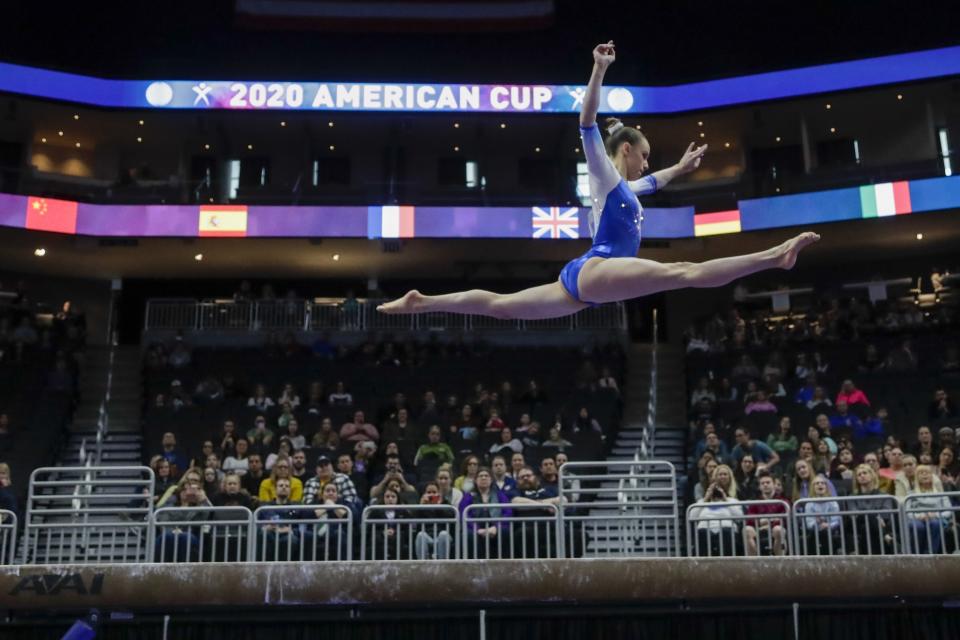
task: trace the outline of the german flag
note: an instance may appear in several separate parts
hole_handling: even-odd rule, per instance
[[[198,235],[202,237],[245,237],[247,233],[247,205],[205,205],[199,207]]]
[[[737,233],[741,231],[740,210],[731,210],[729,211],[724,211],[700,214],[694,215],[694,229],[696,237],[733,233]]]
[[[27,206],[25,226],[27,229],[72,234],[76,234],[78,202],[30,196],[27,200]]]

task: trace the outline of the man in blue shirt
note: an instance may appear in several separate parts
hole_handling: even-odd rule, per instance
[[[744,455],[751,454],[760,472],[761,468],[771,469],[779,463],[780,459],[777,453],[764,443],[760,441],[751,439],[749,429],[742,426],[735,429],[735,439],[737,444],[733,449],[731,456],[738,466]]]

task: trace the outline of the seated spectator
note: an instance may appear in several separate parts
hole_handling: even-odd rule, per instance
[[[363,411],[355,411],[353,422],[346,423],[341,427],[339,435],[342,442],[358,442],[371,441],[377,443],[380,441],[380,435],[376,427],[365,420],[365,416]]]
[[[514,438],[510,427],[504,427],[499,433],[500,441],[490,446],[489,453],[491,455],[501,453],[522,452],[524,445],[519,439]]]
[[[354,468],[356,472],[369,475],[372,471],[375,457],[377,452],[377,445],[372,441],[366,441],[364,442],[357,442],[354,447]]]
[[[248,441],[243,438],[236,440],[234,453],[226,458],[223,463],[223,468],[225,472],[232,472],[242,477],[247,473],[248,467]]]
[[[20,522],[21,512],[17,493],[12,484],[10,465],[0,462],[0,509],[6,510],[15,514]],[[1,517],[0,522],[4,522]]]
[[[414,423],[409,419],[409,409],[402,407],[396,410],[396,414],[394,418],[384,424],[382,436],[385,441],[395,441],[408,440],[416,443],[422,437]]]
[[[195,562],[200,560],[200,537],[205,534],[199,526],[184,525],[183,523],[201,523],[209,521],[213,513],[200,507],[213,507],[202,487],[202,477],[199,471],[194,469],[187,472],[178,484],[174,485],[169,492],[169,496],[158,503],[157,508],[188,508],[186,512],[169,511],[161,512],[156,515],[158,526],[156,541],[156,562]],[[163,526],[161,523],[170,521],[177,522],[177,526]]]
[[[798,380],[805,380],[809,381],[811,370],[806,353],[801,352],[796,355],[795,365],[793,372],[793,377]]]
[[[849,407],[845,401],[841,400],[837,404],[834,412],[829,418],[829,423],[832,428],[837,429],[842,429],[846,431],[855,433],[863,428],[862,422],[859,417],[849,412]]]
[[[415,541],[416,556],[418,560],[448,559],[454,541],[450,531],[442,525],[435,526],[431,524],[425,523],[419,526]],[[419,504],[424,505],[451,505],[442,495],[438,483],[434,481],[430,481],[425,484]],[[426,520],[438,520],[450,517],[449,511],[438,509],[437,511],[428,510],[416,511],[415,517]]]
[[[467,544],[466,555],[471,558],[482,558],[500,555],[499,551],[509,549],[509,541],[497,543],[497,537],[506,535],[509,530],[509,518],[513,515],[509,505],[510,501],[504,492],[494,488],[491,471],[485,467],[478,469],[475,478],[475,483],[471,491],[465,493],[460,505],[460,510],[463,515],[471,505],[481,505],[485,507],[472,509],[469,513],[469,519],[465,523],[468,533],[466,540]]]
[[[751,454],[757,464],[757,469],[758,473],[762,469],[769,469],[775,467],[780,461],[779,455],[764,443],[760,441],[752,439],[749,431],[746,427],[740,426],[735,431],[735,439],[737,444],[731,453],[731,457],[737,465],[744,454]]]
[[[220,493],[220,481],[217,470],[211,467],[205,467],[203,470],[203,488],[206,495],[211,501],[215,500],[217,495]]]
[[[276,478],[273,496],[269,501],[262,500],[263,504],[257,515],[258,522],[271,523],[261,525],[257,535],[258,560],[283,560],[288,561],[301,559],[301,547],[305,541],[303,531],[295,522],[304,518],[308,514],[301,509],[291,508],[300,504],[299,500],[293,498],[293,487],[289,477]]]
[[[765,552],[764,547],[776,556],[783,555],[785,551],[785,520],[780,518],[759,517],[759,518],[747,520],[742,532],[745,551],[747,556],[757,556]],[[771,501],[777,499],[776,486],[772,476],[769,472],[765,471],[757,474],[757,495],[751,499]],[[752,504],[746,507],[746,514],[755,516],[786,515],[788,511],[783,504],[770,503],[766,504]]]
[[[517,485],[515,478],[508,474],[506,459],[503,455],[498,454],[493,457],[491,463],[491,470],[496,488],[505,492],[509,496],[513,495]]]
[[[217,494],[213,502],[214,506],[223,507],[243,507],[252,511],[255,509],[254,501],[246,491],[242,490],[241,478],[236,473],[228,472],[225,476],[223,482],[223,490]]]
[[[731,371],[731,377],[735,384],[742,384],[760,377],[760,372],[749,355],[743,354],[738,363]]]
[[[263,480],[267,478],[264,468],[262,456],[258,453],[251,453],[247,456],[248,466],[247,473],[242,476],[242,487],[254,500],[258,500],[260,485]]]
[[[780,419],[778,432],[767,437],[767,446],[782,458],[785,454],[793,456],[797,451],[798,445],[797,437],[791,433],[792,426],[791,420],[788,416],[784,416]]]
[[[854,552],[858,554],[885,554],[893,551],[897,516],[892,513],[899,511],[896,499],[882,491],[879,486],[879,477],[869,464],[860,464],[855,471],[854,494],[862,499],[849,501],[846,506],[850,511],[861,512],[883,512],[876,515],[867,514],[851,516],[851,536],[855,548],[849,549],[850,541],[847,542],[847,553]],[[883,500],[877,496],[884,496]]]
[[[450,434],[457,435],[463,440],[468,441],[472,441],[477,439],[479,435],[479,430],[477,426],[477,421],[474,416],[472,405],[468,404],[462,406],[459,417],[450,425]]]
[[[699,458],[705,452],[710,452],[719,463],[726,463],[730,458],[730,453],[725,442],[721,441],[719,437],[714,431],[709,431],[701,442],[696,445],[694,455]]]
[[[516,475],[522,467],[526,466],[526,462],[525,457],[523,453],[514,453],[510,458],[510,475],[516,480]]]
[[[838,408],[842,402],[849,407],[856,404],[862,404],[869,407],[870,403],[864,392],[856,387],[851,379],[847,379],[843,381],[841,389],[836,398],[836,404]]]
[[[204,469],[209,468],[214,470],[218,484],[222,481],[224,473],[221,467],[221,461],[219,457],[216,453],[210,453],[206,458],[204,462]]]
[[[812,411],[822,411],[827,410],[833,407],[833,403],[826,395],[826,391],[824,387],[818,385],[814,389],[811,399],[805,403],[808,409]]]
[[[433,425],[428,432],[428,442],[420,446],[415,455],[413,464],[416,468],[429,460],[432,465],[434,461],[438,464],[452,464],[454,460],[454,454],[449,445],[441,441],[442,433],[439,426]]]
[[[832,496],[830,481],[822,475],[818,475],[812,480],[810,496],[821,500],[806,503],[803,507],[803,541],[806,555],[831,555],[841,550],[840,538],[841,518],[838,514],[840,510],[838,501],[832,500],[822,500]]]
[[[813,445],[815,457],[818,454],[820,441],[825,442],[831,454],[835,455],[838,450],[838,445],[822,428],[830,429],[829,422],[822,423],[818,416],[817,425],[812,425],[808,427],[807,436],[807,440]]]
[[[291,477],[298,479],[305,484],[311,475],[306,466],[306,453],[301,449],[294,452],[291,456]]]
[[[782,383],[778,379],[770,375],[764,376],[764,389],[768,398],[787,398],[787,393]]]
[[[890,430],[890,423],[888,411],[885,407],[879,407],[875,415],[868,418],[860,423],[859,427],[855,426],[852,435],[855,440],[861,440],[869,438],[881,438]]]
[[[748,415],[755,412],[765,412],[776,413],[777,409],[776,405],[769,401],[767,394],[764,390],[758,390],[755,398],[745,406],[744,413]]]
[[[371,503],[381,498],[383,492],[392,480],[399,484],[398,493],[403,503],[408,504],[416,502],[418,495],[414,483],[417,479],[411,474],[404,473],[399,456],[396,452],[387,452],[386,465],[383,474],[374,477],[370,493]]]
[[[258,498],[261,503],[266,503],[276,499],[276,484],[277,480],[282,479],[289,480],[291,489],[290,498],[292,502],[300,503],[303,497],[303,485],[301,481],[291,476],[291,463],[289,458],[281,458],[274,464],[269,477],[262,480],[260,484]]]
[[[306,410],[309,415],[317,415],[321,414],[328,403],[324,391],[324,386],[322,381],[315,381],[310,384],[306,404],[305,403]]]
[[[277,462],[279,460],[284,459],[288,460],[291,458],[293,451],[293,447],[289,438],[285,436],[280,438],[277,452],[268,454],[265,464],[267,470],[271,471]]]
[[[887,466],[882,468],[877,472],[880,477],[884,477],[894,481],[899,473],[903,471],[903,459],[904,455],[902,449],[898,446],[890,448],[886,458]]]
[[[550,430],[548,439],[543,441],[541,446],[546,447],[551,447],[556,449],[559,451],[569,447],[573,446],[571,442],[563,438],[561,434],[561,430],[559,424],[553,426]]]
[[[692,391],[690,399],[690,407],[696,406],[702,399],[707,399],[712,403],[716,403],[716,395],[710,387],[710,380],[706,377],[701,377],[698,381],[697,387]]]
[[[336,486],[338,499],[342,502],[350,505],[353,511],[359,512],[362,502],[356,486],[353,482],[349,474],[334,470],[332,462],[328,456],[320,455],[317,459],[315,469],[315,476],[309,479],[304,486],[303,504],[317,504],[321,503],[324,488],[331,483]]]
[[[806,440],[799,443],[798,449],[797,460],[805,460],[809,462],[811,466],[813,466],[816,453],[814,446],[810,441]]]
[[[925,454],[931,458],[931,460],[936,458],[939,452],[936,443],[934,442],[932,432],[928,426],[920,426],[917,431],[917,443],[911,449],[911,453],[918,459]]]
[[[545,488],[551,489],[559,495],[559,470],[554,457],[550,455],[546,455],[541,460],[540,469],[540,484]]]
[[[144,489],[145,497],[149,497],[155,507],[159,500],[177,483],[171,472],[171,465],[162,455],[156,455],[151,458],[149,465],[154,473],[154,489],[153,496],[149,495],[149,489]]]
[[[878,481],[878,487],[883,493],[894,496],[895,490],[893,479],[878,475],[880,470],[879,458],[875,452],[867,452],[863,458],[863,463],[872,469]],[[856,486],[856,470],[854,470],[854,486]]]
[[[933,496],[929,494],[943,493],[943,487],[937,487],[937,477],[933,468],[927,465],[920,465],[916,471],[914,485],[907,495],[913,496],[909,502],[907,512],[908,535],[911,549],[920,554],[946,553],[941,546],[943,533],[952,529],[954,516],[949,498],[942,496]]]
[[[463,497],[463,492],[454,486],[452,471],[450,465],[442,465],[438,470],[435,479],[439,488],[443,500],[450,503],[451,505],[459,507]]]
[[[328,396],[328,404],[332,406],[353,406],[353,395],[346,391],[344,383],[342,381],[338,381],[335,386],[335,391]]]
[[[697,502],[697,506],[691,509],[688,518],[696,523],[696,543],[697,555],[718,556],[738,555],[738,523],[732,518],[738,518],[743,515],[743,511],[736,498],[728,495],[715,480],[709,484],[702,499]],[[724,467],[720,466],[715,473],[715,477]],[[732,483],[732,474],[729,475]]]
[[[805,384],[798,389],[794,396],[794,402],[805,405],[809,408],[811,405],[809,404],[814,397],[814,394],[817,387],[816,382],[816,376],[812,374],[806,375]]]
[[[499,431],[505,427],[504,421],[500,418],[499,411],[496,407],[490,407],[489,418],[485,425],[485,431]]]
[[[957,490],[960,477],[960,465],[957,464],[954,447],[946,446],[940,450],[938,458],[937,474],[940,479],[945,491],[952,492]]]
[[[714,459],[711,453],[711,457],[705,460],[703,465],[699,470],[699,481],[694,488],[693,495],[695,501],[699,501],[703,499],[706,493],[707,488],[713,483],[713,476],[717,468],[721,463]]]
[[[246,435],[250,447],[252,451],[256,451],[262,455],[269,452],[276,433],[266,427],[266,418],[262,414],[255,417],[254,428],[249,430]]]
[[[293,451],[298,451],[306,447],[306,437],[300,432],[300,428],[299,422],[296,418],[292,418],[287,424],[286,429],[286,434],[284,437],[288,438],[293,448]]]
[[[618,397],[620,393],[618,382],[611,372],[610,368],[604,365],[601,369],[600,376],[597,381],[597,385],[599,388],[610,389],[615,392]]]
[[[577,433],[581,431],[590,431],[600,433],[602,433],[602,428],[598,421],[591,417],[587,408],[585,407],[581,407],[573,426],[573,432]]]
[[[320,427],[317,433],[311,438],[311,447],[317,449],[326,449],[332,451],[336,451],[340,444],[340,437],[337,431],[333,429],[331,418],[326,417],[322,419]]]
[[[896,475],[894,479],[894,494],[901,502],[905,499],[907,495],[916,489],[916,473],[918,464],[916,456],[909,454],[902,455],[902,465],[901,469]]]
[[[281,433],[285,432],[290,422],[296,420],[296,417],[293,412],[293,407],[288,402],[281,405],[281,413],[277,419],[277,427]]]
[[[541,447],[540,423],[535,421],[529,423],[522,431],[518,430],[517,432],[524,447]]]
[[[853,451],[847,447],[841,447],[837,456],[833,460],[828,478],[834,482],[838,482],[842,480],[853,480],[854,458]]]
[[[171,432],[166,432],[162,438],[162,449],[161,456],[171,464],[171,472],[175,477],[181,474],[187,470],[188,464],[186,456],[177,449],[177,442],[175,434]]]
[[[276,404],[282,406],[288,404],[293,410],[299,407],[301,403],[300,398],[295,389],[292,383],[286,383],[281,394],[278,398]]]
[[[224,421],[217,439],[219,443],[219,453],[225,459],[230,456],[233,456],[235,451],[235,444],[238,437],[236,430],[235,422],[231,419],[224,420]]]
[[[884,367],[884,363],[875,344],[868,344],[865,349],[865,353],[858,366],[858,371],[865,373],[871,373],[881,371]]]
[[[359,498],[358,502],[361,503],[369,498],[369,482],[366,474],[354,471],[354,463],[353,456],[348,453],[343,453],[337,457],[337,472],[346,476],[353,482],[356,492]]]
[[[257,411],[264,412],[276,405],[273,400],[267,396],[266,389],[263,384],[257,384],[255,387],[253,396],[248,399],[247,406],[250,407],[256,408]]]
[[[461,490],[465,494],[469,493],[473,490],[476,474],[480,467],[480,459],[474,455],[469,455],[462,461],[461,474],[454,480],[454,487]]]
[[[729,377],[721,377],[719,388],[716,394],[717,402],[724,403],[732,403],[737,401],[739,397],[739,389],[734,385]]]
[[[950,399],[945,389],[941,387],[935,391],[934,398],[928,408],[928,417],[931,422],[956,419],[958,415],[957,405]]]

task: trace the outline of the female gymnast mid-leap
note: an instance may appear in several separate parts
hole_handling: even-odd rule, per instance
[[[636,257],[640,244],[641,207],[635,194],[653,193],[676,177],[698,168],[708,145],[696,147],[691,143],[677,165],[646,175],[650,145],[644,135],[612,118],[607,119],[608,138],[604,144],[596,122],[602,80],[607,69],[615,59],[614,42],[598,45],[593,51],[594,65],[580,113],[580,129],[589,173],[592,208],[590,227],[593,243],[589,251],[565,265],[557,281],[509,294],[475,290],[439,295],[424,295],[413,289],[401,298],[378,306],[378,311],[388,314],[443,312],[484,315],[502,319],[539,320],[569,315],[596,304],[620,301],[684,287],[719,287],[745,276],[771,268],[791,269],[796,262],[799,251],[820,238],[816,233],[805,232],[775,247],[752,254],[716,259],[700,263],[679,262],[661,263]]]

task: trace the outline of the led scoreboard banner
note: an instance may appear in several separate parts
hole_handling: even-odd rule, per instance
[[[581,85],[444,84],[220,81],[208,80],[113,80],[0,63],[0,91],[110,108],[261,110],[284,110],[491,113],[575,113],[580,109],[586,88]],[[951,76],[960,74],[960,46],[723,79],[662,87],[619,86],[603,87],[600,111],[629,114],[667,114]]]

